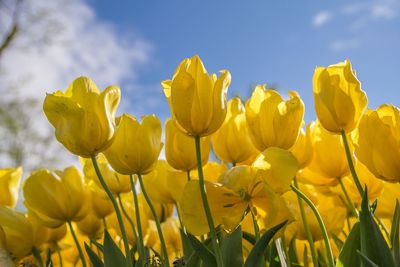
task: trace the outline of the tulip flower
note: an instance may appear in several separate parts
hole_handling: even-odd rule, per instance
[[[109,215],[113,213],[114,211],[111,201],[108,198],[104,191],[101,189],[96,185],[92,183],[88,183],[90,184],[87,184],[88,190],[88,198],[90,198],[92,206],[92,208],[98,218],[103,219],[104,219]]]
[[[177,170],[181,170],[186,172],[191,170],[197,168],[196,157],[195,142],[193,138],[185,134],[181,131],[173,120],[167,119],[165,127],[165,153],[166,159],[171,166]],[[201,140],[202,162],[204,166],[207,162],[209,157],[210,149],[210,142],[209,138],[203,138]]]
[[[91,239],[100,239],[103,234],[104,227],[103,225],[103,221],[99,218],[98,218],[96,214],[93,210],[89,210],[89,211],[83,219],[76,223],[76,225],[81,234],[85,235]]]
[[[117,128],[114,141],[108,149],[103,152],[112,167],[119,173],[128,175],[131,174],[146,174],[152,171],[155,167],[160,152],[162,148],[161,137],[161,124],[158,118],[154,115],[144,116],[140,124],[133,115],[123,114],[117,121]]]
[[[318,122],[311,125],[311,136],[314,153],[310,164],[298,174],[299,181],[309,184],[318,185],[338,185],[338,178],[339,178],[349,175],[349,169],[345,154],[345,150],[341,136],[331,133],[326,130]]]
[[[228,168],[225,164],[221,163],[213,162],[209,162],[203,167],[203,171],[204,179],[207,181],[214,182],[218,182],[220,177]],[[193,170],[190,174],[191,178],[194,179],[198,179],[198,172],[197,170]]]
[[[144,184],[150,197],[154,202],[162,204],[168,204],[166,203],[174,204],[179,200],[182,193],[185,185],[187,181],[187,177],[185,173],[175,170],[169,166],[167,162],[163,160],[159,160],[156,167],[152,172],[148,174],[143,177]]]
[[[379,198],[376,213],[379,218],[387,218],[391,220],[392,220],[396,204],[396,201],[400,201],[400,183],[394,183],[384,182],[383,192]],[[369,193],[369,188],[368,191]]]
[[[49,121],[55,129],[55,135],[58,141],[64,145],[71,153],[88,158],[104,150],[111,145],[115,130],[114,116],[120,100],[120,89],[115,86],[109,86],[101,93],[92,80],[86,77],[79,77],[70,84],[65,93],[58,91],[52,94],[47,94],[43,106],[44,113]]]
[[[96,158],[101,173],[108,187],[114,195],[118,195],[118,194],[130,192],[131,188],[129,175],[123,175],[117,172],[110,168],[106,158],[103,154],[98,154]],[[90,159],[81,158],[81,162],[83,167],[83,171],[86,181],[92,181],[100,188],[102,186],[98,178],[92,163]]]
[[[308,124],[305,132],[302,128],[299,135],[299,136],[296,142],[292,148],[290,150],[297,160],[299,167],[299,169],[302,169],[306,167],[311,162],[313,155],[313,150],[311,136],[311,124]]]
[[[22,173],[22,166],[17,168],[12,168],[0,169],[0,205],[4,205],[9,207],[14,208],[18,200],[19,189]]]
[[[84,218],[86,212],[85,205],[81,204],[85,202],[86,194],[83,177],[76,167],[72,166],[62,171],[57,171],[53,173],[45,169],[39,170],[32,173],[25,182],[23,188],[23,192],[25,200],[25,204],[28,209],[29,213],[38,218],[45,226],[53,228],[59,227],[66,222],[78,221]]]
[[[291,152],[276,147],[272,147],[267,149],[257,158],[253,164],[253,166],[259,168],[262,175],[263,180],[274,192],[282,194],[283,193],[290,190],[290,186],[295,175],[298,169],[298,163],[296,159]]]
[[[47,239],[47,229],[39,224],[37,221],[30,217],[26,217],[25,214],[12,210],[4,206],[0,206],[0,225],[4,232],[6,241],[5,243],[6,249],[10,254],[14,262],[17,262],[24,257],[30,255],[32,252],[33,247],[39,248]]]
[[[226,162],[233,163],[234,165],[242,163],[250,160],[254,160],[258,153],[258,152],[254,146],[249,135],[247,126],[244,106],[239,98],[235,97],[228,102],[228,110],[226,118],[220,129],[212,135],[212,144],[217,157]]]
[[[335,133],[340,134],[342,130],[347,133],[353,131],[357,126],[360,118],[367,106],[367,97],[365,93],[361,88],[361,84],[357,78],[349,60],[325,67],[316,67],[313,78],[313,89],[315,109],[318,119],[323,127],[329,131]]]
[[[218,77],[214,74],[209,75],[206,70],[200,58],[196,55],[191,58],[187,58],[182,61],[176,70],[172,80],[166,80],[161,83],[170,106],[172,117],[186,134],[194,136],[206,136],[215,132],[221,125],[225,118],[227,110],[227,102],[226,98],[227,90],[230,84],[231,78],[229,71],[225,70],[221,70],[221,75]]]
[[[358,129],[358,134],[355,135],[355,152],[358,159],[378,178],[390,182],[400,182],[400,111],[396,106],[386,104],[381,106],[376,110],[369,110],[361,119]]]
[[[67,229],[66,224],[64,224],[57,228],[49,228],[47,229],[48,237],[47,242],[50,243],[56,243],[62,239],[66,236],[68,230]]]
[[[258,85],[254,90],[252,96],[246,103],[246,117],[251,137],[255,146],[259,151],[263,151],[267,148],[272,147],[277,147],[285,149],[291,148],[295,143],[299,133],[303,119],[304,111],[304,104],[296,91],[289,91],[290,100],[284,101],[277,91],[270,89],[266,89],[264,85]]]

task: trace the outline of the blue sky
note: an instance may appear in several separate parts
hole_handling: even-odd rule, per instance
[[[385,102],[400,106],[399,85],[400,68],[398,64],[400,57],[400,2],[396,0],[350,1],[196,1],[128,1],[89,0],[87,3],[95,10],[97,19],[111,24],[120,36],[140,36],[151,48],[149,60],[136,71],[134,86],[128,77],[121,84],[122,89],[127,88],[124,97],[129,99],[127,109],[133,113],[155,113],[163,119],[170,114],[159,84],[161,80],[170,78],[176,66],[184,58],[198,53],[203,60],[209,72],[216,72],[221,69],[229,69],[232,75],[232,81],[229,91],[229,97],[239,94],[247,99],[254,85],[264,83],[275,86],[282,92],[289,90],[298,90],[306,105],[306,121],[314,118],[311,80],[315,66],[334,64],[347,58],[351,60],[364,89],[368,93],[370,107],[374,108]]]

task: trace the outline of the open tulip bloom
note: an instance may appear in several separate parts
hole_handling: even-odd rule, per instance
[[[54,129],[55,138],[72,154],[79,156],[80,167],[73,165],[60,170],[41,168],[27,174],[21,185],[22,167],[0,168],[0,266],[83,266],[107,267],[182,266],[232,267],[305,266],[350,267],[367,266],[400,267],[400,110],[392,104],[383,104],[376,109],[368,109],[366,96],[349,59],[326,67],[317,67],[312,78],[316,120],[304,123],[305,106],[298,92],[289,91],[285,100],[281,93],[258,84],[248,100],[237,97],[226,99],[231,77],[229,70],[222,70],[217,74],[209,73],[198,55],[182,60],[170,78],[160,83],[171,111],[170,118],[165,121],[165,141],[162,140],[162,123],[155,114],[136,117],[127,113],[116,116],[121,94],[119,87],[110,85],[101,92],[89,77],[77,77],[65,90],[46,94],[43,105],[44,114]],[[23,195],[24,213],[16,209],[21,186]],[[164,146],[165,156],[159,156]]]

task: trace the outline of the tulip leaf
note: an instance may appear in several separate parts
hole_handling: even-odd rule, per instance
[[[343,242],[338,236],[333,233],[332,232],[331,236],[334,241],[335,244],[339,251],[341,250],[344,244],[344,240]]]
[[[104,265],[100,258],[98,256],[85,242],[84,245],[85,245],[85,249],[93,267],[104,267]]]
[[[187,235],[191,243],[193,249],[200,259],[204,262],[205,266],[209,267],[213,267],[217,266],[216,258],[215,257],[213,253],[202,243],[194,236],[189,233]]]
[[[400,266],[400,250],[399,245],[400,247],[399,234],[400,214],[400,206],[398,200],[396,200],[396,205],[395,210],[392,221],[391,233],[390,235],[391,239],[392,253],[394,257],[395,264],[396,266]]]
[[[266,231],[258,241],[250,252],[246,261],[243,267],[261,267],[263,264],[263,256],[267,246],[270,241],[277,232],[285,225],[287,221],[284,222]]]
[[[224,266],[237,267],[242,267],[243,265],[242,242],[242,235],[241,226],[238,226],[232,233],[224,237],[221,243],[222,256],[223,258]]]
[[[127,262],[125,257],[121,251],[115,243],[108,232],[109,231],[105,231],[104,234],[104,266],[107,267],[125,267]]]
[[[392,254],[378,226],[373,217],[373,215],[368,204],[368,191],[366,187],[362,200],[360,216],[360,233],[361,253],[364,255],[374,263],[380,266],[390,267],[395,266]]]
[[[246,240],[253,245],[255,245],[256,241],[256,239],[254,235],[250,233],[243,231],[242,234],[244,239]]]
[[[360,258],[357,254],[357,251],[360,250],[360,223],[356,222],[353,226],[344,244],[343,245],[338,258],[337,260],[336,267],[355,266],[360,266]]]
[[[184,256],[187,260],[192,255],[193,251],[193,249],[190,241],[187,235],[183,229],[181,228],[180,227],[180,232],[182,243],[183,250],[184,254]]]
[[[277,249],[275,245],[271,245],[269,251],[268,259],[269,267],[281,267],[281,265]],[[264,260],[264,255],[262,255],[260,259],[261,259],[262,263]]]
[[[359,251],[356,252],[358,253],[360,257],[362,262],[362,266],[365,267],[380,267],[373,262],[361,252]]]
[[[91,243],[97,247],[101,252],[104,252],[104,246],[98,242],[94,239],[90,239],[90,243]]]

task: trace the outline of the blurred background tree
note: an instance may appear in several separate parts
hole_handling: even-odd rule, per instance
[[[23,166],[25,171],[29,172],[34,169],[46,166],[49,167],[55,166],[60,160],[57,151],[61,148],[53,143],[55,143],[51,129],[37,124],[33,119],[36,116],[42,116],[41,103],[39,99],[19,94],[20,90],[16,90],[23,88],[24,84],[29,83],[30,77],[25,77],[16,81],[12,81],[8,79],[8,73],[3,69],[3,64],[4,55],[11,49],[46,49],[47,44],[52,41],[53,37],[62,29],[62,25],[53,19],[46,19],[51,11],[44,6],[33,5],[35,0],[0,0],[0,117],[0,167]],[[35,27],[41,27],[42,31],[30,31]]]

